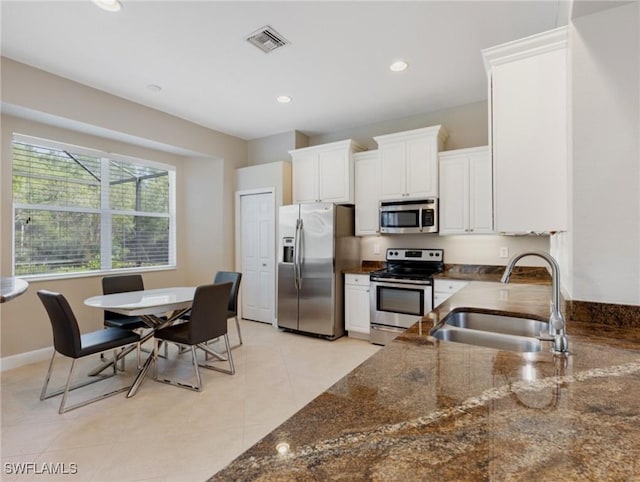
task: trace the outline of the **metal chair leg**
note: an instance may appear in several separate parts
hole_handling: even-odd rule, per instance
[[[201,391],[202,389],[202,382],[198,365],[196,350],[196,346],[192,344],[191,349],[192,355],[192,359],[195,371],[197,384],[197,391]]]
[[[239,320],[238,316],[236,314],[235,318],[235,322],[236,324],[239,341],[239,345],[242,345],[243,343],[240,327]]]
[[[59,414],[63,414],[66,401],[69,390],[70,384],[75,366],[75,359],[73,359],[63,394],[60,407],[59,408]],[[115,362],[114,364],[114,368],[117,372],[116,364]]]
[[[229,343],[229,339],[227,334],[223,334],[227,353],[227,360],[229,363],[229,370],[222,369],[205,363],[203,364],[199,364],[199,366],[208,369],[213,370],[232,375],[235,374],[235,368],[232,357],[230,344]],[[204,351],[209,354],[217,357],[217,355],[205,342],[196,346]]]
[[[54,350],[53,354],[50,361],[48,370],[46,375],[44,384],[41,393],[40,398],[41,402],[47,398],[46,393],[51,376],[53,368],[54,362],[55,357],[57,352]]]
[[[75,359],[72,359],[70,370],[64,387],[48,394],[46,393],[49,385],[57,352],[55,350],[51,359],[41,394],[39,400],[49,399],[62,394],[62,398],[59,410],[59,415],[72,410],[103,399],[122,392],[129,390],[130,386],[126,386],[67,407],[66,404],[69,392],[88,385],[113,377],[117,374],[117,360],[118,350],[114,348],[113,353],[114,357],[111,362],[107,363],[107,366],[112,365],[113,373],[107,375],[97,374],[94,379],[72,386],[71,383],[75,367]]]

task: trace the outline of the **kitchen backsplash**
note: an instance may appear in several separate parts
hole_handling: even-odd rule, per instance
[[[435,234],[403,234],[401,235],[367,236],[361,238],[361,259],[370,260],[384,260],[386,248],[421,248],[444,249],[445,253],[445,264],[501,265],[505,265],[511,256],[524,250],[540,250],[549,252],[549,236],[515,236],[481,235],[441,236]],[[545,262],[537,257],[529,257],[523,259],[518,265],[531,266],[546,266]],[[505,257],[499,257],[502,250],[504,255],[505,247],[507,252]]]

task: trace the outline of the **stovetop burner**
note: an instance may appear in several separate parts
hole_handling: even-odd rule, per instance
[[[371,278],[386,279],[425,280],[430,278],[434,274],[444,271],[444,252],[440,249],[403,249],[391,248],[386,251],[387,268],[380,270],[371,273]]]

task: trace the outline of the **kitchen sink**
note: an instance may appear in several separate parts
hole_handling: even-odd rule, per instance
[[[541,350],[541,342],[537,337],[542,329],[546,326],[548,322],[522,317],[464,310],[454,310],[443,320],[429,334],[439,340],[462,343],[518,352],[536,352]]]

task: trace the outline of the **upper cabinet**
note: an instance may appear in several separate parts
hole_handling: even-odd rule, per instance
[[[374,235],[379,233],[379,202],[380,180],[380,161],[378,149],[354,154],[355,170],[355,232],[357,236],[370,235]]]
[[[439,125],[425,128],[374,137],[379,147],[380,165],[380,199],[405,199],[431,197],[438,197],[438,152],[442,150],[447,133],[443,126]]]
[[[337,142],[288,151],[292,158],[292,175],[293,203],[329,202],[344,204],[354,204],[354,171],[353,154],[365,148],[351,140]]]
[[[563,27],[482,51],[489,82],[489,103],[490,137],[494,174],[494,217],[496,231],[504,233],[553,232],[567,230],[567,178],[567,28]]]
[[[482,234],[493,233],[492,172],[491,159],[488,146],[440,152],[440,234]]]

